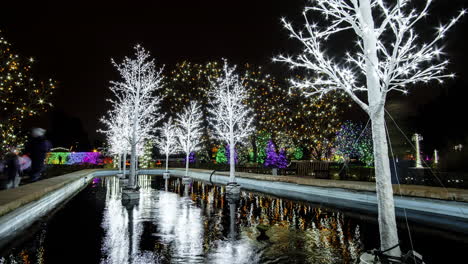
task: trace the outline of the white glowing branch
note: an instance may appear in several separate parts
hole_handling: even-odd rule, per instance
[[[112,60],[113,65],[117,68],[122,80],[120,81],[112,81],[110,88],[116,99],[110,100],[114,107],[124,104],[130,125],[129,141],[131,150],[130,186],[136,186],[135,180],[137,155],[142,152],[144,143],[154,137],[152,133],[157,122],[161,119],[160,108],[161,97],[157,92],[161,89],[163,80],[162,69],[156,69],[154,60],[150,58],[150,54],[143,47],[136,45],[134,49],[136,54],[133,58],[125,57],[122,63],[119,64]]]
[[[188,172],[189,156],[192,151],[197,151],[201,142],[202,130],[202,126],[203,116],[200,105],[196,102],[192,101],[183,111],[177,115],[176,122],[178,126],[176,132],[178,144],[180,148],[186,155],[186,176],[188,176]]]
[[[239,77],[235,72],[235,67],[230,68],[225,60],[224,63],[223,72],[217,80],[210,80],[213,89],[210,93],[210,102],[211,106],[208,110],[211,115],[209,122],[214,129],[214,135],[229,145],[230,151],[230,182],[235,182],[235,160],[234,156],[236,144],[241,143],[254,132],[253,119],[253,114],[251,108],[246,105],[248,94],[246,87],[243,86]]]
[[[436,80],[441,82],[445,78],[454,76],[444,72],[449,61],[439,61],[439,57],[443,54],[441,48],[437,46],[450,28],[465,14],[464,10],[446,25],[440,26],[432,40],[425,44],[418,44],[419,40],[414,28],[417,23],[426,16],[432,0],[425,0],[422,10],[410,9],[412,0],[396,0],[389,4],[382,0],[314,0],[314,6],[305,8],[303,15],[305,19],[305,32],[296,31],[291,24],[283,20],[283,25],[291,32],[291,37],[300,41],[304,47],[303,53],[293,57],[281,55],[274,60],[285,62],[292,68],[301,68],[317,74],[314,78],[302,80],[292,80],[292,85],[298,88],[307,96],[316,95],[320,96],[336,90],[344,91],[348,95],[369,115],[372,131],[379,218],[381,250],[392,249],[387,252],[395,257],[401,255],[395,217],[393,191],[391,183],[387,135],[385,123],[385,104],[388,92],[393,91],[407,92],[407,85],[416,83]],[[340,61],[330,58],[323,48],[330,36],[346,30],[352,30],[355,34],[356,48],[342,56],[346,60]],[[325,15],[321,24],[309,23],[308,16],[311,10]],[[367,96],[367,103],[357,96],[359,92],[365,92]]]
[[[214,129],[214,135],[228,144],[234,145],[243,141],[254,132],[252,109],[245,104],[248,97],[247,89],[243,86],[239,77],[235,72],[235,67],[230,68],[225,60],[222,74],[217,80],[210,80],[213,89],[210,93],[211,98],[210,101],[211,106],[208,110],[211,115],[209,122]]]
[[[116,109],[112,109],[104,118],[101,118],[101,122],[105,125],[106,129],[98,131],[105,134],[108,142],[110,154],[119,155],[129,151],[130,147],[130,122],[128,112],[128,106],[124,104],[120,104]]]
[[[283,24],[290,32],[292,36],[304,44],[304,52],[295,57],[281,55],[274,60],[286,62],[293,68],[297,67],[304,68],[316,73],[318,77],[302,80],[292,80],[292,85],[303,90],[306,95],[318,94],[322,95],[335,90],[342,90],[347,94],[365,110],[368,111],[368,104],[357,97],[357,92],[368,91],[368,85],[364,77],[370,72],[376,76],[383,103],[388,92],[393,90],[406,93],[407,84],[436,80],[441,82],[445,78],[455,76],[444,72],[449,61],[436,62],[442,54],[442,49],[437,45],[447,32],[466,12],[462,11],[446,25],[440,26],[432,40],[425,44],[418,44],[418,36],[414,31],[415,24],[425,17],[432,0],[426,0],[424,8],[420,11],[409,8],[411,0],[400,0],[388,5],[382,0],[316,0],[314,7],[307,7],[303,13],[305,20],[305,32],[296,31],[291,24],[282,19]],[[353,30],[357,37],[357,51],[345,53],[346,61],[339,62],[327,56],[322,47],[329,37],[344,30]],[[316,11],[323,14],[327,24],[324,28],[318,24],[310,23],[308,17],[310,11]],[[374,59],[368,46],[373,44],[377,46],[376,59]],[[369,10],[376,17],[382,17],[379,24],[374,18],[369,19]]]
[[[160,137],[159,138],[156,142],[157,147],[159,148],[162,153],[166,155],[166,172],[168,169],[168,163],[169,155],[176,153],[178,151],[177,144],[177,127],[173,122],[172,118],[169,118],[167,122],[163,124],[161,128],[159,129],[160,133]]]
[[[145,49],[138,45],[135,45],[135,58],[130,58],[126,57],[121,64],[112,61],[119,72],[123,80],[119,82],[112,81],[111,90],[117,99],[109,101],[115,105],[125,103],[129,105],[129,119],[132,126],[132,131],[131,142],[136,145],[148,139],[150,136],[155,124],[162,118],[159,112],[161,97],[155,94],[162,86],[162,69],[156,69],[154,60],[150,59],[150,55]]]

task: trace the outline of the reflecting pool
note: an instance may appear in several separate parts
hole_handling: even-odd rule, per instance
[[[37,225],[2,252],[0,263],[188,263],[355,263],[361,251],[378,246],[378,229],[373,221],[375,217],[337,210],[310,203],[285,199],[255,192],[243,191],[239,200],[233,201],[226,198],[224,187],[196,181],[184,186],[179,178],[164,180],[160,177],[141,175],[138,181],[140,188],[140,198],[137,203],[129,201],[121,191],[120,180],[115,177],[97,178],[85,189],[52,216]],[[467,245],[465,237],[441,236],[442,232],[430,232],[412,223],[413,241],[416,250],[423,253],[427,263],[438,263],[441,258],[435,249],[448,251],[456,259]],[[408,242],[402,241],[402,247],[408,246]],[[403,227],[401,233],[407,232]]]

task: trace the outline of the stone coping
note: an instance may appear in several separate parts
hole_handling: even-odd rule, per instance
[[[66,185],[89,175],[102,169],[86,169],[42,180],[33,183],[22,185],[17,188],[4,190],[0,191],[0,216],[3,216],[16,209],[31,202],[35,201],[56,190],[57,190]]]
[[[236,172],[236,177],[248,178],[253,179],[266,181],[283,182],[305,185],[332,188],[339,188],[358,191],[376,192],[376,185],[372,182],[350,181],[339,180],[317,179],[307,177],[289,176],[278,176],[262,174],[257,174],[241,172]],[[398,185],[394,184],[393,187],[394,194],[397,195],[444,200],[468,202],[468,190],[463,189],[436,187],[417,185]],[[190,171],[207,173],[210,174],[213,170],[195,169],[190,169]],[[218,175],[230,176],[228,171],[222,171],[215,173]],[[184,169],[176,168],[173,170],[186,170]]]

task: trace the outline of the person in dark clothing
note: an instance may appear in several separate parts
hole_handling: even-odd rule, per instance
[[[18,187],[21,180],[20,175],[21,171],[20,166],[20,162],[18,154],[18,151],[16,147],[10,147],[10,152],[6,154],[5,159],[5,166],[4,170],[7,177],[6,189],[14,188]]]
[[[31,138],[26,146],[25,151],[29,156],[31,160],[31,171],[30,169],[31,182],[37,181],[41,178],[41,174],[44,170],[45,166],[44,165],[44,161],[48,152],[50,151],[51,147],[51,143],[45,138],[44,133],[45,135],[45,130],[41,128],[34,128],[31,133]]]

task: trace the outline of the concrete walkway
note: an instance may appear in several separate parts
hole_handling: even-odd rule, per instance
[[[237,177],[260,180],[263,181],[292,183],[301,185],[344,189],[358,191],[376,192],[375,183],[371,182],[353,181],[318,179],[308,177],[290,176],[275,176],[271,175],[236,172]],[[465,202],[468,202],[468,190],[462,189],[424,186],[418,185],[401,185],[393,185],[395,197],[400,195],[405,196],[425,198],[445,200]],[[194,169],[190,169],[190,171],[197,172],[201,172],[210,174],[212,170]],[[217,175],[222,175],[229,176],[229,172],[216,172]],[[175,168],[174,170],[185,170],[183,169]]]

